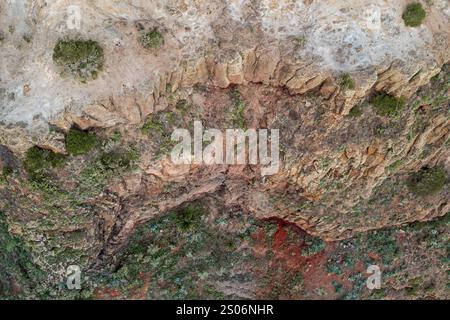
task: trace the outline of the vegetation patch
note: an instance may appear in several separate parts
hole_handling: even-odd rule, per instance
[[[323,250],[326,246],[326,244],[324,241],[319,238],[313,238],[311,239],[306,241],[306,244],[309,246],[302,250],[302,256],[309,257],[314,255],[318,253]]]
[[[79,191],[83,198],[88,197],[102,191],[107,184],[115,177],[125,172],[133,169],[137,160],[139,157],[139,151],[134,147],[132,146],[127,150],[119,148],[102,153],[82,170],[79,177],[80,189]]]
[[[0,175],[0,183],[6,183],[9,177],[14,173],[14,169],[9,166],[4,166]]]
[[[408,181],[407,185],[409,190],[414,194],[419,196],[423,196],[432,195],[437,193],[441,191],[447,181],[447,177],[445,169],[442,167],[436,167],[432,168],[425,168],[411,175]]]
[[[413,27],[417,27],[421,25],[426,15],[426,12],[423,7],[421,3],[413,3],[408,5],[403,13],[402,17],[404,21],[406,26]]]
[[[355,82],[351,76],[350,74],[346,73],[342,75],[340,81],[340,85],[343,90],[351,90],[355,89]]]
[[[301,47],[304,47],[307,43],[308,41],[306,37],[304,36],[300,36],[296,38],[295,39],[296,43]]]
[[[224,298],[223,293],[216,288],[214,282],[224,278],[226,273],[230,272],[234,263],[238,263],[243,257],[243,253],[234,252],[234,247],[229,244],[234,242],[236,237],[226,232],[219,234],[207,222],[203,217],[208,214],[200,203],[192,203],[161,218],[153,220],[141,227],[135,235],[120,265],[121,266],[108,282],[112,284],[116,283],[120,285],[120,290],[129,290],[136,286],[142,286],[143,275],[151,274],[150,289],[146,294],[146,298],[155,299],[189,299],[212,298]]]
[[[304,288],[302,273],[296,267],[290,269],[283,258],[274,255],[272,238],[276,237],[277,223],[257,221],[243,214],[240,210],[224,212],[218,215],[209,211],[199,202],[195,202],[142,225],[135,234],[126,253],[121,257],[118,270],[105,279],[104,285],[118,290],[128,297],[138,290],[141,298],[158,299],[237,299],[251,296],[258,298],[298,297]],[[293,248],[291,241],[299,240],[299,234],[289,227],[287,241],[278,248],[279,253],[293,259],[297,259],[289,248]],[[262,256],[254,254],[252,247],[257,244],[268,247],[267,253]],[[250,286],[252,290],[224,290],[224,282],[244,288]],[[147,287],[142,297],[140,289],[134,289]]]
[[[392,264],[397,257],[399,252],[396,239],[396,234],[395,230],[391,229],[385,230],[378,230],[367,233],[367,246],[366,253],[374,252],[379,254],[384,264],[388,265]]]
[[[25,245],[21,239],[9,233],[8,226],[4,213],[0,211],[0,296],[0,300],[5,298],[9,299],[20,293],[29,296],[32,292],[33,288],[37,286],[42,278],[43,274],[41,270],[34,264],[31,256]]]
[[[67,151],[71,154],[75,156],[85,154],[91,150],[97,145],[98,141],[96,136],[92,133],[86,132],[78,129],[72,128],[66,136],[66,145]]]
[[[155,153],[155,157],[158,158],[162,155],[168,153],[172,149],[176,142],[171,140],[171,135],[176,124],[180,125],[180,120],[175,112],[158,112],[158,113],[150,115],[141,129],[142,133],[151,137],[152,141],[156,142],[159,148],[157,152]]]
[[[156,28],[153,29],[142,33],[139,39],[140,42],[144,48],[149,49],[156,49],[161,47],[164,43],[164,38],[160,31]]]
[[[399,168],[403,165],[403,161],[404,160],[401,159],[397,160],[388,166],[389,173],[390,172],[394,172],[398,170],[398,168]]]
[[[138,154],[135,149],[131,148],[131,151],[126,152],[119,150],[113,150],[102,154],[99,158],[99,162],[105,170],[128,169],[130,169],[135,161],[137,160]]]
[[[372,99],[372,103],[376,111],[379,115],[393,117],[399,116],[405,105],[406,100],[402,97],[398,98],[384,94],[379,94]]]
[[[356,118],[356,117],[360,117],[363,113],[361,106],[362,105],[356,105],[350,110],[349,115],[350,116]]]
[[[68,73],[79,79],[83,82],[87,80],[94,79],[97,77],[99,71],[103,68],[104,58],[103,48],[95,41],[91,40],[59,40],[54,49],[53,54],[53,59],[56,64],[63,69],[63,73]]]
[[[146,135],[153,134],[163,134],[165,130],[165,126],[163,122],[162,122],[156,117],[151,115],[145,122],[142,128],[141,127],[141,132]]]
[[[183,231],[188,231],[192,229],[195,225],[199,223],[201,218],[204,213],[203,207],[197,204],[189,204],[189,205],[177,212],[177,214],[175,217],[175,221],[179,229]]]
[[[35,146],[27,150],[24,162],[24,166],[31,180],[36,182],[43,181],[48,176],[49,172],[52,168],[58,167],[64,164],[65,159],[64,155],[55,153]]]
[[[236,89],[231,92],[231,98],[234,104],[232,113],[232,117],[233,125],[237,128],[245,129],[246,125],[245,112],[245,103],[239,91]]]
[[[176,106],[175,106],[177,110],[181,112],[185,112],[189,111],[192,107],[188,101],[184,99],[181,99],[177,101]]]

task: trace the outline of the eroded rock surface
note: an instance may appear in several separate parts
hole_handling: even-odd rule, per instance
[[[404,25],[401,14],[408,1],[151,1],[71,1],[72,9],[68,10],[68,1],[10,1],[0,4],[1,57],[0,100],[0,167],[14,169],[0,186],[0,210],[4,212],[11,233],[22,238],[29,244],[35,262],[48,273],[51,284],[63,275],[69,262],[77,263],[87,270],[117,269],[137,228],[152,219],[158,219],[193,202],[204,201],[209,210],[240,210],[254,219],[276,219],[294,224],[308,234],[328,242],[358,237],[369,231],[444,217],[450,210],[448,183],[437,193],[423,197],[413,195],[407,187],[411,175],[427,168],[439,167],[450,173],[450,124],[449,111],[450,9],[448,1],[437,0],[425,5],[427,15],[423,24],[415,29]],[[275,175],[262,177],[259,165],[174,165],[168,155],[171,149],[170,134],[176,128],[191,128],[194,120],[201,120],[204,127],[221,129],[234,128],[237,116],[249,128],[275,128],[280,130],[281,168]],[[93,39],[103,47],[105,62],[97,78],[84,83],[61,73],[51,58],[57,40],[65,38]],[[32,145],[65,156],[65,166],[51,169],[45,182],[29,181],[29,173],[21,162]],[[82,156],[68,155],[65,138],[73,127],[96,133],[100,141],[95,149]],[[378,94],[407,99],[407,105],[394,117],[379,114],[371,101]],[[143,48],[138,37],[142,28],[159,30],[164,37],[163,46],[151,49]],[[111,160],[110,155],[121,157],[131,150],[137,150],[130,163]],[[81,28],[70,28],[75,7]],[[344,76],[351,77],[353,85],[343,85]],[[265,297],[243,292],[239,297]]]

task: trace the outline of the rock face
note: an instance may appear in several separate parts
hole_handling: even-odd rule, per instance
[[[161,91],[169,85],[173,92],[182,87],[208,83],[224,88],[232,84],[260,83],[288,88],[291,93],[302,93],[322,87],[323,91],[337,103],[340,113],[347,114],[349,108],[373,89],[399,95],[409,96],[439,71],[441,66],[449,60],[449,10],[447,1],[441,0],[427,8],[427,18],[422,26],[415,28],[406,27],[400,17],[407,1],[398,1],[388,4],[383,1],[361,1],[353,5],[339,1],[258,1],[254,2],[244,1],[199,1],[192,4],[183,1],[129,2],[102,1],[91,4],[74,0],[68,8],[66,1],[19,1],[2,5],[2,58],[6,63],[2,63],[2,118],[5,123],[26,123],[29,130],[45,127],[48,121],[67,109],[79,112],[89,104],[129,93],[152,105],[148,98],[151,94],[158,105]],[[52,50],[57,41],[65,37],[95,38],[104,48],[106,58],[104,72],[98,79],[88,84],[75,83],[71,78],[61,78],[52,60]],[[150,28],[158,27],[165,33],[165,45],[161,48],[150,53],[139,45],[137,24]],[[342,73],[350,73],[356,81],[355,89],[344,94],[332,89],[332,83],[339,79]]]
[[[83,267],[96,270],[108,266],[117,266],[118,254],[125,250],[137,226],[202,198],[220,197],[220,208],[238,208],[258,219],[276,218],[293,223],[310,235],[329,241],[346,239],[371,230],[441,217],[450,211],[448,184],[437,193],[420,198],[409,192],[407,184],[412,174],[425,168],[440,167],[450,173],[449,67],[450,49],[450,8],[447,0],[435,0],[432,5],[424,4],[427,14],[423,24],[415,29],[404,25],[401,13],[409,1],[208,1],[70,1],[37,1],[0,3],[1,56],[0,103],[0,163],[2,167],[13,166],[17,172],[8,185],[0,185],[0,210],[5,212],[11,230],[31,244],[38,264],[58,277],[65,269],[65,264],[56,258],[69,247]],[[190,128],[194,120],[201,120],[205,128],[231,129],[239,116],[247,128],[271,128],[280,130],[281,168],[274,176],[262,177],[259,165],[174,165],[167,156],[172,145],[166,141],[175,128]],[[16,157],[23,158],[31,145],[66,155],[65,135],[72,127],[95,132],[104,140],[101,148],[81,157],[68,156],[66,167],[51,173],[52,181],[58,184],[58,194],[23,182],[28,175]],[[97,79],[82,83],[68,76],[62,76],[52,60],[53,47],[62,38],[94,39],[104,48],[105,63]],[[108,170],[114,174],[87,174],[88,169],[102,170],[106,166],[103,154],[134,146],[141,153],[132,170]],[[380,115],[369,101],[378,94],[407,99],[407,106],[393,118]],[[165,38],[161,48],[144,49],[139,41],[139,32],[157,28]],[[352,85],[342,84],[345,77],[351,79]],[[213,211],[215,201],[208,201],[208,205]],[[120,133],[120,141],[110,138]],[[54,257],[58,263],[48,263]]]

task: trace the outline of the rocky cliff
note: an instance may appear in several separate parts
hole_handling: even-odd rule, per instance
[[[57,283],[69,264],[76,264],[89,271],[118,271],[124,264],[123,256],[141,226],[200,202],[217,220],[220,213],[239,212],[249,219],[261,221],[282,221],[282,227],[300,228],[302,235],[330,243],[363,236],[378,229],[397,228],[419,221],[428,221],[444,217],[450,210],[448,182],[450,121],[449,114],[450,6],[446,0],[423,1],[426,18],[418,27],[407,26],[402,15],[410,1],[169,1],[69,1],[24,1],[0,3],[1,56],[0,103],[0,163],[4,173],[0,187],[0,206],[8,233],[26,243],[34,264],[48,273],[47,283]],[[262,176],[260,165],[176,165],[170,160],[171,134],[175,128],[191,129],[195,120],[201,120],[205,128],[271,128],[280,130],[280,170],[272,176]],[[76,64],[76,54],[70,51],[70,65],[65,65],[64,54],[72,45],[91,54],[84,64]],[[238,297],[255,297],[240,291]]]

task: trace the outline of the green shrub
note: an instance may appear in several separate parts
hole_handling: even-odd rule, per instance
[[[201,218],[204,213],[203,207],[198,204],[190,204],[178,211],[175,217],[175,221],[179,229],[183,231],[188,231],[192,229],[196,224],[200,223]]]
[[[306,240],[306,244],[309,246],[302,250],[302,256],[309,257],[314,255],[318,253],[324,249],[326,247],[326,243],[322,240],[319,238],[313,238],[309,240]]]
[[[343,90],[351,90],[355,89],[355,82],[351,76],[350,74],[346,73],[342,75],[340,81],[340,85]]]
[[[164,38],[162,34],[155,28],[151,30],[143,33],[140,37],[140,41],[143,47],[147,49],[156,49],[161,47],[164,43]]]
[[[64,164],[65,155],[55,153],[35,146],[27,150],[24,162],[24,166],[31,180],[36,181],[41,181],[46,178],[51,168],[59,167]]]
[[[360,105],[357,105],[355,106],[350,110],[349,115],[352,117],[360,117],[363,113],[363,112]]]
[[[399,249],[397,245],[396,234],[394,230],[387,229],[389,230],[378,230],[367,233],[367,252],[376,252],[381,256],[382,260],[385,265],[390,265],[396,258],[399,254]]]
[[[426,168],[419,171],[411,175],[408,181],[407,185],[410,191],[414,194],[420,196],[425,196],[435,194],[439,192],[444,186],[447,180],[446,171],[441,167],[436,167],[432,168]]]
[[[24,163],[24,166],[31,180],[41,180],[46,177],[48,168],[48,164],[46,160],[46,156],[44,150],[36,147],[32,147],[27,151]]]
[[[403,109],[406,101],[403,97],[398,98],[384,94],[379,94],[373,98],[372,103],[376,111],[379,115],[386,116],[394,117],[399,115]]]
[[[334,273],[338,275],[341,275],[343,272],[342,268],[339,261],[335,259],[331,259],[327,262],[326,267],[326,269],[328,273]]]
[[[71,129],[66,136],[66,147],[68,152],[73,155],[81,155],[87,153],[97,145],[97,139],[94,134],[76,129]]]
[[[141,127],[141,132],[146,135],[152,134],[156,134],[163,135],[165,131],[165,126],[163,121],[156,114],[155,116],[151,115],[146,120],[142,128]]]
[[[421,3],[415,3],[408,5],[403,13],[402,17],[404,21],[406,26],[412,27],[416,27],[420,25],[425,17],[426,16],[426,12],[423,8]]]
[[[125,152],[122,150],[116,150],[110,151],[105,153],[100,156],[99,161],[104,169],[108,170],[125,169],[130,169],[135,161],[138,159],[138,153],[133,147],[129,151]]]
[[[91,40],[59,40],[54,49],[53,56],[53,60],[58,66],[62,67],[63,71],[68,73],[78,78],[83,81],[96,78],[99,71],[103,68],[104,56],[102,47],[95,41]]]
[[[147,135],[151,137],[152,141],[158,145],[159,149],[155,154],[155,158],[158,158],[168,153],[175,146],[176,142],[171,140],[171,136],[174,126],[180,125],[180,119],[175,112],[159,112],[149,116],[141,129],[142,134]]]

